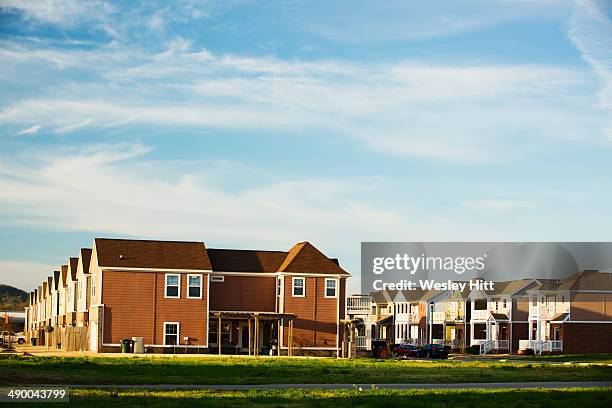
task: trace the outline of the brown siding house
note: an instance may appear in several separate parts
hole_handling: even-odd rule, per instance
[[[338,351],[341,322],[344,317],[347,273],[340,267],[338,261],[327,257],[308,242],[298,243],[287,251],[260,251],[225,249],[208,249],[203,242],[137,240],[96,238],[91,249],[82,248],[78,258],[74,258],[54,276],[60,296],[58,296],[61,328],[58,332],[64,349],[75,350],[87,349],[97,352],[118,351],[122,339],[143,338],[145,347],[156,352],[205,352],[210,348],[213,352],[247,353],[271,350],[290,352],[289,342],[292,332],[293,346],[305,349]],[[40,331],[50,317],[50,288],[54,281],[50,277],[40,287],[38,296],[31,296],[33,321],[27,325]]]

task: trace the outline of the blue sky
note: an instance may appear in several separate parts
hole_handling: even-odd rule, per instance
[[[593,0],[500,0],[361,2],[278,2],[226,1],[126,2],[61,0],[0,0],[0,281],[30,290],[96,236],[202,240],[212,247],[287,249],[297,241],[309,240],[330,256],[338,257],[348,271],[358,276],[360,241],[529,240],[574,241],[611,240],[612,159],[612,3]],[[350,286],[357,291],[358,278]]]

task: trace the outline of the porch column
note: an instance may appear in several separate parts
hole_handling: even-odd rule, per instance
[[[252,353],[252,324],[250,316],[248,319],[248,351],[249,357]]]
[[[221,355],[222,353],[221,341],[222,337],[222,323],[221,314],[219,314],[218,317],[218,325],[217,334],[218,350],[218,354]]]
[[[291,356],[293,355],[293,319],[292,317],[289,321],[289,325],[288,342],[289,342],[288,347],[288,355]]]
[[[257,356],[259,355],[259,319],[257,315],[255,317],[255,324],[254,343],[254,355]]]
[[[278,319],[277,322],[277,355],[280,356],[281,356],[281,319]]]

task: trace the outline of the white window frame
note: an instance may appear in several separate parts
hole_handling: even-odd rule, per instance
[[[325,284],[324,291],[325,289],[324,296],[326,298],[337,298],[338,292],[338,279],[334,278],[325,278]],[[334,295],[332,296],[328,296],[327,291],[328,290],[327,283],[329,281],[333,281],[334,283]]]
[[[164,298],[180,299],[181,289],[181,275],[176,273],[168,273],[166,274],[165,275],[164,296]],[[169,296],[167,295],[168,281],[168,277],[170,276],[178,276],[178,291],[177,296]]]
[[[224,281],[225,276],[223,275],[211,275],[210,277],[210,281],[213,282],[219,283],[223,283]]]
[[[176,325],[177,327],[177,331],[176,335],[177,339],[176,346],[180,345],[180,323],[178,322],[164,322],[163,325],[163,334],[164,334],[163,338],[163,342],[164,346],[174,346],[166,344],[166,337],[167,335],[166,330],[166,326],[170,324]]]
[[[305,297],[306,291],[306,278],[304,277],[293,277],[292,280],[292,297]],[[302,289],[302,293],[301,295],[297,295],[295,294],[296,284],[296,280],[302,280],[303,283],[301,287]]]
[[[202,299],[203,297],[203,275],[201,274],[188,274],[187,277],[187,298],[190,299]],[[190,277],[199,277],[200,281],[199,290],[199,296],[190,296],[189,292],[191,287],[190,282]]]

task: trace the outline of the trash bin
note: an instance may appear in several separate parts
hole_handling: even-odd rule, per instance
[[[121,352],[124,353],[129,353],[131,352],[131,348],[132,340],[128,339],[121,339],[120,342],[121,348]]]
[[[37,338],[31,338],[31,344],[32,346],[36,346],[37,344]]]
[[[132,337],[133,345],[133,353],[136,354],[143,354],[144,352],[144,337]]]

